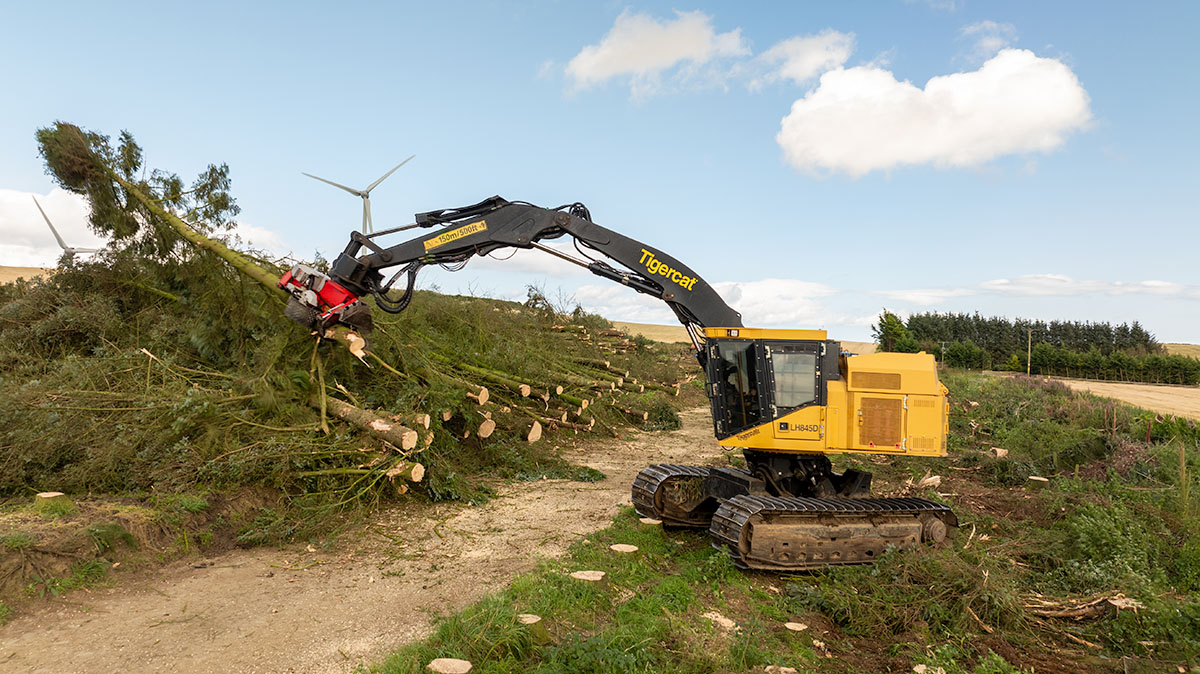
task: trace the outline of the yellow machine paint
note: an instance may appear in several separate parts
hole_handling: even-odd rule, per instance
[[[949,408],[946,396],[948,392],[938,379],[936,361],[931,354],[876,353],[863,355],[841,355],[839,365],[840,377],[824,379],[824,405],[810,404],[720,440],[720,445],[791,454],[865,453],[916,456],[945,456]],[[821,343],[827,338],[824,331],[802,330],[730,329],[706,329],[706,337],[721,342],[732,340],[759,340],[769,355],[771,346],[806,342]]]

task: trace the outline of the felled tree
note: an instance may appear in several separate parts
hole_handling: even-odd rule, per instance
[[[246,276],[274,291],[276,279],[274,275],[222,243],[218,238],[229,233],[240,210],[230,192],[229,167],[225,164],[210,164],[188,188],[177,174],[156,169],[146,176],[142,149],[128,131],[122,131],[115,149],[107,136],[60,121],[37,131],[37,140],[49,174],[66,190],[86,196],[90,207],[89,225],[99,234],[112,237],[114,246],[130,249],[143,256],[165,259],[183,253],[184,242],[215,254]]]

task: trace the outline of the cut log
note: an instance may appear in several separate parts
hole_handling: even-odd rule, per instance
[[[431,422],[430,414],[414,414],[403,417],[403,418],[408,423],[414,426],[420,426],[427,430],[430,428]]]
[[[537,442],[542,436],[542,424],[535,419],[532,423],[531,429],[527,435],[527,442],[532,443]]]
[[[327,409],[335,416],[379,438],[388,441],[406,451],[415,448],[419,438],[417,432],[402,425],[387,421],[371,412],[334,398],[325,397]],[[312,404],[316,407],[320,408],[320,400],[314,398]]]
[[[441,412],[441,418],[443,422],[448,421],[453,417],[453,412],[450,410],[445,410]]]
[[[465,394],[468,398],[473,400],[480,405],[486,404],[489,399],[489,393],[487,387],[480,387],[478,393],[473,393],[469,391]]]
[[[488,418],[481,423],[477,430],[477,435],[481,438],[485,439],[491,436],[495,430],[497,423],[492,419]]]
[[[413,462],[399,462],[386,472],[386,476],[393,481],[398,477],[411,482],[421,482],[425,473],[425,468],[421,463]]]

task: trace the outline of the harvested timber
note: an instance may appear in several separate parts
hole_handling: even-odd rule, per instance
[[[478,427],[476,432],[479,437],[485,439],[491,436],[495,430],[497,425],[495,420],[488,418],[483,421]]]
[[[401,416],[398,420],[403,421],[414,426],[419,426],[427,430],[430,428],[431,422],[431,418],[429,414],[420,413],[422,414],[401,415]]]
[[[590,400],[587,398],[582,398],[569,394],[564,393],[560,396],[565,402],[582,409],[586,409],[590,404]]]
[[[448,421],[453,417],[453,411],[449,410],[443,410],[441,413],[441,418],[443,422]]]
[[[416,447],[419,437],[417,432],[402,425],[387,421],[371,412],[367,411],[335,398],[324,397],[328,409],[333,415],[381,439],[389,442],[405,450],[409,450]],[[311,403],[320,410],[321,400],[315,397]]]
[[[485,387],[480,387],[478,393],[472,393],[470,390],[465,393],[466,397],[474,400],[477,404],[482,405],[487,403],[490,397],[488,389]]]
[[[1122,609],[1135,610],[1144,609],[1145,605],[1120,593],[1114,593],[1071,600],[1055,600],[1036,594],[1025,600],[1024,607],[1030,614],[1047,617],[1079,620],[1101,618],[1114,614]]]
[[[537,442],[542,437],[542,426],[540,422],[536,420],[534,420],[526,438],[529,443]]]
[[[487,380],[517,392],[523,397],[528,397],[532,390],[530,385],[515,380],[505,373],[465,363],[454,363],[452,366],[483,379]]]
[[[646,422],[650,414],[646,411],[640,411],[635,409],[621,408],[617,408],[623,413],[636,422]]]
[[[425,468],[421,463],[413,462],[399,462],[384,473],[390,480],[394,480],[398,477],[411,482],[421,482],[425,473]]]

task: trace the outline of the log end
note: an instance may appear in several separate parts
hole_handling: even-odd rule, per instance
[[[489,418],[484,420],[479,426],[477,430],[477,435],[481,438],[486,439],[492,435],[497,425],[495,421]]]

